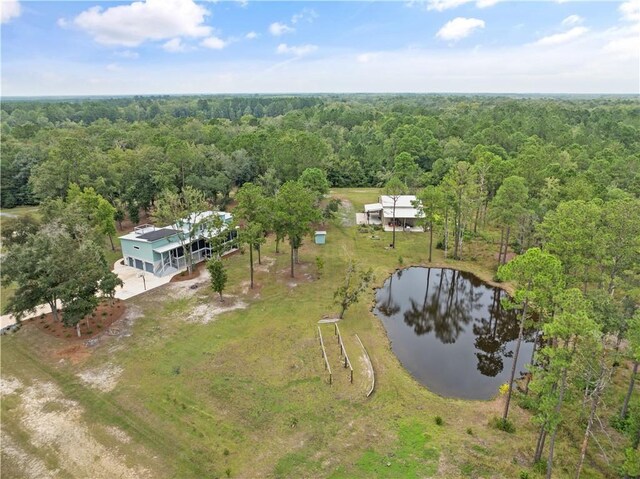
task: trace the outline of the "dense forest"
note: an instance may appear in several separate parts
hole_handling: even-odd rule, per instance
[[[148,209],[162,190],[190,185],[204,192],[208,198],[223,206],[233,188],[250,181],[260,183],[270,191],[287,180],[296,179],[308,167],[323,167],[332,186],[381,186],[395,173],[412,188],[438,184],[459,161],[483,166],[488,199],[492,198],[504,178],[514,175],[524,178],[532,196],[532,208],[539,216],[562,200],[613,199],[625,194],[640,196],[640,105],[634,99],[516,99],[504,97],[329,95],[325,96],[142,97],[82,100],[4,101],[2,107],[2,208],[35,203],[64,195],[71,183],[93,187],[119,209],[136,217],[138,208]]]

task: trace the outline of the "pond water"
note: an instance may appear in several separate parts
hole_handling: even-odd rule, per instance
[[[416,379],[430,390],[443,396],[470,399],[490,399],[496,395],[501,384],[508,382],[518,335],[518,319],[515,312],[504,310],[500,300],[507,295],[501,289],[490,286],[472,274],[449,269],[412,267],[395,272],[377,292],[375,313],[381,320],[388,334],[394,352],[402,364]],[[520,350],[516,375],[525,370],[525,365],[530,362],[533,344],[531,335],[527,333]]]

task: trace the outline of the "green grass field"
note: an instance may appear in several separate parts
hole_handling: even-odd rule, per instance
[[[256,274],[257,289],[248,291],[248,256],[240,253],[225,260],[229,273],[229,295],[247,306],[214,317],[207,323],[197,319],[220,305],[205,283],[193,290],[180,283],[168,285],[127,301],[131,319],[120,327],[125,334],[104,337],[93,347],[79,346],[71,351],[68,343],[27,326],[14,335],[2,337],[2,439],[2,475],[8,477],[38,477],[38,467],[57,471],[56,477],[111,477],[125,470],[123,477],[209,478],[214,477],[329,477],[333,478],[518,477],[521,470],[538,477],[529,466],[537,432],[526,411],[514,406],[511,414],[518,431],[511,435],[490,428],[487,421],[501,411],[502,401],[465,401],[438,397],[416,382],[394,357],[382,326],[371,312],[373,291],[347,313],[340,327],[355,370],[354,385],[348,383],[346,370],[339,367],[338,352],[332,326],[322,326],[335,381],[329,386],[317,338],[317,320],[337,310],[331,298],[349,257],[374,268],[377,286],[397,267],[427,263],[428,235],[399,232],[397,251],[387,250],[390,233],[377,240],[353,227],[328,225],[327,245],[319,246],[305,242],[295,280],[288,276],[288,249],[276,255],[271,241],[263,248],[263,265]],[[572,477],[578,454],[579,427],[574,435],[561,434],[556,455],[557,477]],[[494,246],[477,243],[469,246],[476,261],[456,262],[453,266],[472,271],[490,281]],[[356,332],[371,356],[376,376],[376,391],[369,399],[364,396],[369,381],[364,375]],[[115,371],[113,389],[101,391],[79,379],[81,374]],[[606,461],[593,444],[583,477],[607,477]],[[34,418],[83,432],[49,440]],[[375,199],[375,191],[341,190],[338,196],[350,200],[356,208]],[[314,262],[317,255],[325,260],[324,273],[318,279]],[[74,447],[90,450],[83,456],[64,444],[75,439],[82,442]],[[618,459],[621,448],[607,446],[608,460]],[[625,369],[616,380],[621,392],[629,373]],[[434,263],[444,264],[441,251],[436,251]],[[609,430],[614,445],[621,439]],[[443,419],[443,425],[435,424],[436,415]]]

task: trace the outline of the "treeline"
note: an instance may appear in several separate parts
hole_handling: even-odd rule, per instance
[[[224,206],[232,189],[250,181],[270,189],[296,178],[308,167],[324,168],[331,186],[381,186],[395,173],[412,188],[438,184],[459,161],[474,163],[490,154],[498,167],[486,185],[494,194],[503,179],[513,175],[524,177],[534,197],[551,181],[560,189],[562,199],[605,199],[622,190],[637,197],[640,193],[640,105],[633,99],[512,99],[504,97],[455,97],[430,95],[328,95],[324,96],[143,97],[74,101],[4,101],[1,113],[2,143],[2,207],[41,203],[45,199],[63,197],[71,184],[90,186],[135,221],[140,208],[149,209],[161,191],[191,186],[204,192],[208,199]]]

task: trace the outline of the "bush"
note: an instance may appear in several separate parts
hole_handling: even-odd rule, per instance
[[[436,425],[441,426],[445,423],[444,422],[441,416],[437,416],[436,415],[435,420]]]
[[[537,409],[537,405],[536,398],[530,395],[520,395],[516,398],[518,398],[518,405],[523,409],[532,411],[536,411]]]
[[[400,256],[398,258],[398,264],[403,265],[403,258],[404,257]]]
[[[534,471],[541,475],[546,474],[546,467],[547,465],[545,460],[541,460],[534,463],[533,466]]]
[[[529,473],[526,471],[520,471],[519,475],[519,479],[529,479]]]
[[[223,452],[224,457],[225,456],[227,456],[231,453],[230,452],[226,447]]]
[[[472,427],[471,429],[470,427],[466,429],[466,433],[469,435],[473,435],[473,432]]]
[[[490,420],[489,425],[494,428],[508,433],[515,433],[515,427],[513,423],[507,419],[497,418],[499,417],[495,417]]]

